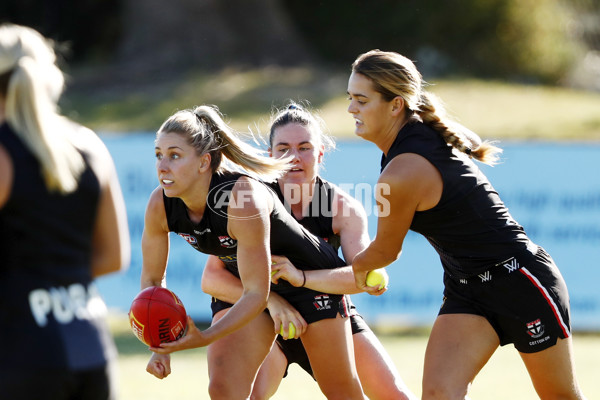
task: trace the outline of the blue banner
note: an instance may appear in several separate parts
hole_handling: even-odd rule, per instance
[[[600,294],[595,285],[600,279],[600,178],[596,175],[600,158],[600,144],[508,143],[503,145],[502,163],[494,167],[480,164],[514,217],[524,228],[533,241],[545,248],[557,263],[569,287],[573,328],[581,330],[600,330]],[[401,258],[387,268],[390,278],[389,290],[383,296],[375,297],[364,294],[351,296],[359,311],[369,323],[377,325],[431,325],[442,300],[442,270],[438,256],[424,238],[411,232],[406,237]],[[154,159],[154,134],[140,133],[121,136],[101,136],[115,160],[126,202],[131,234],[132,262],[128,272],[99,278],[99,286],[108,307],[121,312],[128,311],[130,303],[138,292],[142,261],[141,244],[145,207],[151,191],[158,185]],[[363,203],[368,214],[370,235],[374,238],[376,227],[375,196],[374,189],[379,173],[381,153],[373,144],[362,141],[338,142],[338,149],[326,155],[321,174],[324,178],[340,186]],[[179,295],[191,316],[199,320],[210,320],[210,297],[201,291],[201,278],[206,256],[194,250],[182,238],[172,235],[166,285]]]

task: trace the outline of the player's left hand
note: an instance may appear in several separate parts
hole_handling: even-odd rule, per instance
[[[304,283],[304,277],[302,271],[298,269],[291,263],[287,257],[283,256],[272,255],[271,257],[273,264],[271,268],[273,272],[271,277],[271,281],[275,284],[277,284],[279,279],[283,279],[289,282],[292,286],[299,287]]]
[[[178,351],[206,346],[211,343],[205,336],[195,325],[192,318],[188,315],[187,318],[187,332],[183,337],[175,341],[166,343],[161,343],[159,347],[150,347],[149,349],[154,352],[160,354],[169,354],[173,352]]]
[[[375,290],[380,291],[375,287],[369,287],[366,283],[366,279],[368,271],[357,271],[353,269],[356,287],[362,291],[366,292],[370,294],[374,294],[373,291]]]

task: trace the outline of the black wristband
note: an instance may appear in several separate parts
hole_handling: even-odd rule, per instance
[[[305,271],[303,270],[301,270],[303,275],[303,281],[301,286],[299,287],[304,287],[306,282],[306,278]]]

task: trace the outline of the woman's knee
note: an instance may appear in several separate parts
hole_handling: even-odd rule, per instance
[[[447,382],[429,379],[429,380],[424,379],[422,389],[422,400],[464,400],[467,396],[469,385],[455,384],[457,383],[452,384]]]
[[[237,398],[241,399],[250,397],[250,385],[244,385],[239,382],[233,382],[225,377],[217,377],[213,378],[211,377],[208,387],[209,396],[211,400],[225,400]]]

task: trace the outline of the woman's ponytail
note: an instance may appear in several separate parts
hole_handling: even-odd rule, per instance
[[[159,129],[158,133],[174,132],[186,136],[188,141],[196,150],[197,154],[211,154],[211,169],[216,172],[225,169],[222,165],[223,158],[249,172],[257,174],[263,180],[273,180],[278,178],[290,169],[289,159],[277,159],[264,156],[261,151],[242,141],[224,121],[217,107],[204,105],[191,110],[179,111],[167,119]]]
[[[71,129],[62,117],[57,113],[56,104],[55,82],[47,82],[44,78],[48,75],[45,69],[52,68],[54,73],[63,76],[55,65],[49,65],[40,66],[34,58],[22,55],[16,63],[9,77],[5,98],[5,112],[7,121],[38,161],[48,189],[65,194],[73,191],[77,188],[79,177],[84,167],[83,158],[67,137],[67,130]]]
[[[477,160],[486,164],[493,165],[497,163],[499,154],[503,151],[491,142],[487,141],[482,142],[480,137],[457,122],[450,120],[446,117],[444,108],[434,95],[422,89],[418,109],[414,111],[421,119],[424,124],[428,125],[439,133],[449,145]]]

